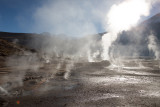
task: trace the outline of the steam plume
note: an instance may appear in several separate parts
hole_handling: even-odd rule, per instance
[[[122,3],[118,4],[114,4],[111,8],[109,12],[106,17],[107,26],[106,29],[108,32],[107,34],[103,35],[102,42],[103,49],[103,53],[102,56],[104,60],[110,60],[112,59],[110,54],[112,54],[113,53],[109,53],[109,49],[114,41],[117,39],[118,33],[129,30],[133,27],[137,25],[137,24],[141,18],[141,16],[148,16],[150,13],[151,5],[157,1],[157,0],[152,1],[150,0],[124,0]]]
[[[149,51],[152,51],[156,59],[159,59],[160,56],[159,49],[158,45],[156,41],[157,41],[157,39],[152,33],[148,38],[149,43],[148,46]]]

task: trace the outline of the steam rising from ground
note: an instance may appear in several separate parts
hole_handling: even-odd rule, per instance
[[[157,43],[157,39],[152,33],[148,38],[149,44],[148,42],[148,47],[150,52],[154,52],[153,53],[155,57],[155,59],[159,59],[160,55],[160,51],[159,53],[160,48],[157,46],[160,44]]]
[[[43,45],[39,47],[41,52],[44,53],[45,53],[44,58],[45,59],[49,60],[55,57],[68,58],[70,58],[75,61],[84,60],[82,61],[87,61],[92,62],[90,61],[95,61],[96,59],[99,55],[102,50],[101,45],[101,36],[97,34],[98,35],[90,35],[80,38],[76,38],[63,35],[56,35],[58,36],[53,35],[51,36],[47,39],[41,42],[46,45]],[[36,40],[32,42],[36,43]]]
[[[16,72],[12,73],[8,76],[4,77],[4,80],[12,84],[12,86],[8,88],[7,86],[0,87],[0,91],[4,93],[8,93],[7,91],[15,87],[23,86],[23,81],[26,71],[30,70],[35,72],[38,71],[42,64],[40,60],[42,59],[48,64],[54,62],[57,58],[58,61],[56,69],[59,70],[66,64],[64,69],[65,69],[64,79],[68,79],[72,70],[74,68],[74,64],[79,61],[86,61],[91,62],[103,60],[108,60],[113,61],[113,53],[110,52],[110,48],[112,44],[117,38],[119,33],[129,30],[133,27],[137,25],[138,22],[141,18],[141,16],[148,16],[151,8],[151,4],[156,2],[148,0],[124,0],[122,3],[113,5],[110,10],[106,17],[106,21],[107,23],[106,28],[107,34],[103,35],[102,40],[102,45],[101,43],[101,39],[100,35],[94,36],[88,36],[81,38],[75,38],[64,36],[50,36],[49,39],[43,41],[43,45],[38,48],[41,54],[39,57],[37,54],[32,54],[28,56],[20,57],[13,56],[8,59],[7,65],[12,66],[16,66]],[[92,22],[93,20],[102,19],[99,16],[97,19],[85,20],[86,12],[76,5],[72,5],[65,1],[62,5],[62,9],[57,6],[61,6],[61,3],[59,1],[54,4],[54,2],[49,5],[49,8],[45,5],[37,10],[34,17],[39,21],[43,22],[41,23],[44,27],[49,26],[49,32],[54,28],[55,33],[64,33],[66,32],[70,34],[72,30],[74,34],[87,35],[91,30],[93,34],[97,32]],[[159,57],[159,49],[157,45],[156,39],[154,35],[150,35],[148,38],[149,42],[148,47],[150,51],[153,51],[157,60]],[[118,67],[121,66],[121,57],[117,61]],[[63,10],[69,8],[69,13]],[[59,8],[61,13],[53,14],[57,12]],[[15,76],[16,74],[16,78],[10,79],[10,77]],[[78,7],[78,12],[73,10]],[[76,18],[78,20],[78,24],[76,20],[72,20]],[[87,3],[83,5],[91,5]],[[34,41],[36,45],[37,41]],[[55,73],[54,69],[52,73]],[[72,2],[74,4],[77,2]],[[55,4],[59,4],[57,5],[55,7]],[[82,27],[79,29],[80,25]],[[64,15],[64,17],[61,16]],[[102,47],[100,47],[103,46],[103,50]],[[69,23],[72,22],[74,23]],[[73,30],[74,27],[74,32]]]
[[[107,15],[106,19],[107,25],[106,30],[109,32],[103,36],[102,41],[103,51],[104,49],[102,56],[104,60],[112,60],[112,53],[109,52],[110,48],[112,44],[117,38],[118,34],[122,32],[122,31],[126,31],[131,29],[132,27],[136,26],[139,21],[142,15],[143,16],[148,16],[150,12],[151,6],[151,4],[155,3],[157,1],[145,0],[124,0],[122,3],[118,4],[114,4],[111,8],[108,14]]]

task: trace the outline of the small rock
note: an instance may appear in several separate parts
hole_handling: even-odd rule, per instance
[[[0,107],[6,107],[8,105],[8,101],[0,97]]]

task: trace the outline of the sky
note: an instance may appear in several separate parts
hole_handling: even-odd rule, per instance
[[[27,33],[39,33],[48,32],[54,34],[64,34],[74,36],[80,36],[90,34],[101,33],[106,31],[105,28],[105,22],[106,24],[105,18],[107,13],[112,5],[116,3],[119,3],[124,0],[0,0],[0,31],[10,32]],[[154,5],[151,11],[150,17],[160,12],[160,8],[159,4],[155,4],[157,5]],[[142,21],[147,19],[149,17],[144,17],[143,16]]]

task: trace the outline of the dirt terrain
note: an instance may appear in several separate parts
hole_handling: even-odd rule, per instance
[[[41,54],[31,49],[23,47],[19,44],[9,42],[5,40],[0,40],[0,107],[36,107],[34,106],[43,107],[45,106],[50,107],[102,107],[127,106],[127,107],[134,106],[146,107],[147,106],[152,107],[156,107],[160,106],[160,61],[152,59],[148,57],[138,58],[129,58],[119,59],[112,62],[107,61],[95,62],[89,62],[81,60],[73,60],[70,58],[56,57],[54,56],[51,61],[47,57],[45,54],[41,53]]]
[[[0,90],[0,105],[10,107],[36,107],[34,106],[42,107],[46,106],[47,107],[107,107],[124,106],[131,107],[129,106],[152,107],[156,107],[160,106],[160,82],[159,61],[151,59],[125,59],[121,60],[121,64],[111,64],[107,61],[88,63],[90,62],[79,62],[75,63],[71,70],[67,71],[64,66],[70,61],[67,58],[63,67],[57,68],[58,64],[58,60],[51,63],[45,65],[35,72],[30,69],[17,71],[16,67],[9,68],[1,67],[0,70],[0,81],[1,85]]]

